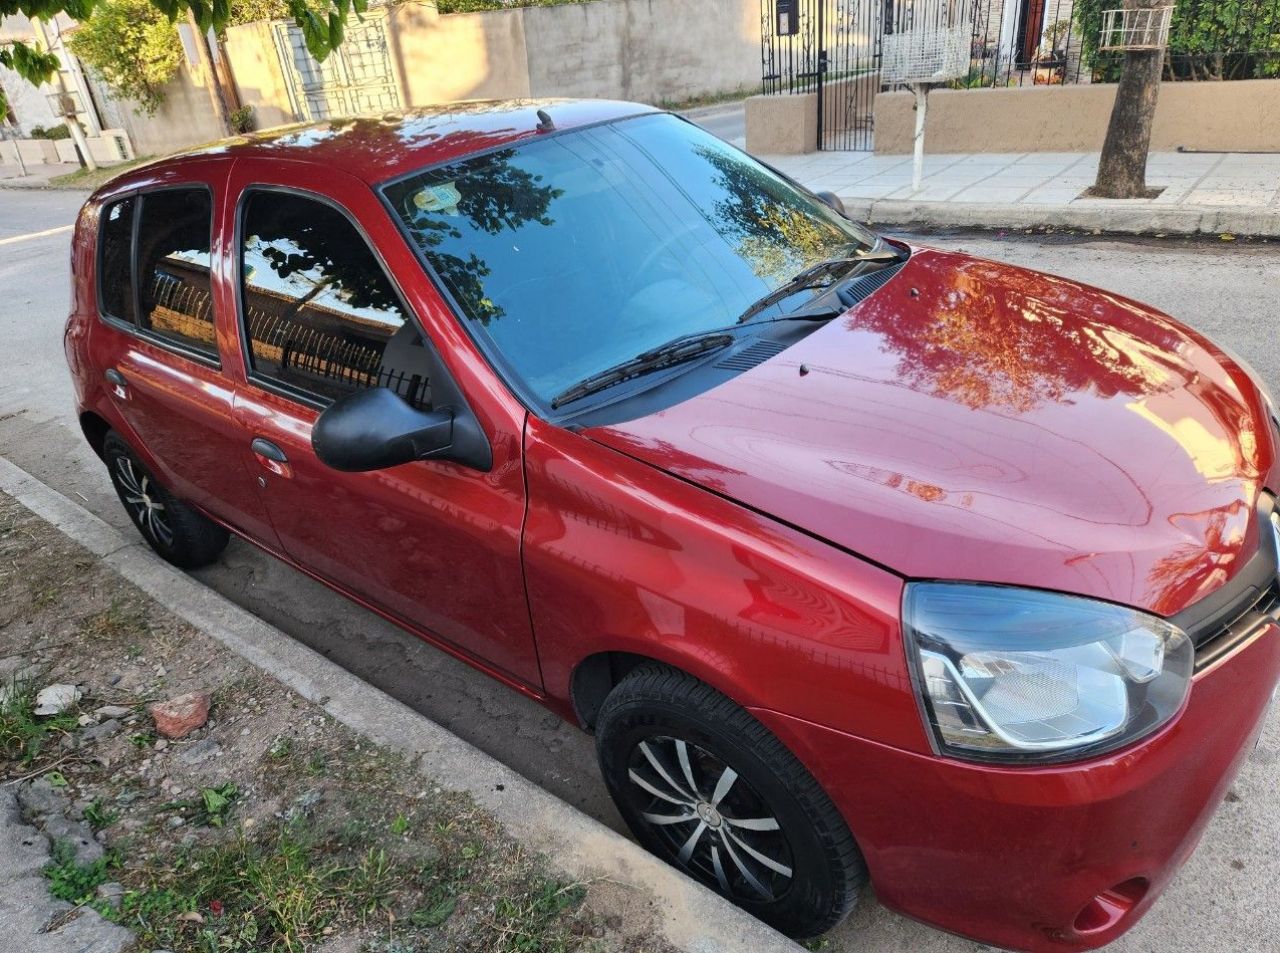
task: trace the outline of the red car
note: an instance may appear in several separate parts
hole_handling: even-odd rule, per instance
[[[1246,366],[1195,332],[1145,306],[1068,280],[876,237],[797,184],[675,116],[627,103],[462,104],[400,116],[336,121],[236,140],[130,171],[95,193],[79,216],[74,245],[75,296],[65,340],[83,427],[141,533],[161,556],[184,568],[214,561],[233,532],[596,734],[602,778],[643,845],[789,934],[814,935],[838,922],[867,878],[887,907],[984,942],[1028,950],[1082,949],[1109,942],[1141,918],[1191,851],[1255,739],[1280,674],[1276,432],[1270,398]]]

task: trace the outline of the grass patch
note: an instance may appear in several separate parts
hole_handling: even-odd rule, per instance
[[[41,717],[34,714],[36,687],[35,680],[14,678],[0,692],[3,700],[0,704],[0,756],[18,761],[26,768],[34,764],[49,744],[77,728],[77,716],[72,709],[54,716]]]
[[[445,863],[414,864],[375,846],[354,854],[339,836],[292,821],[253,839],[242,833],[218,845],[190,853],[177,863],[140,870],[142,884],[126,891],[118,911],[105,910],[105,915],[137,932],[141,947],[245,953],[293,953],[311,948],[337,927],[369,926],[404,950],[416,949],[426,933],[443,927],[463,902],[481,903],[492,909],[484,928],[485,949],[498,953],[560,953],[579,948],[581,938],[566,926],[566,917],[581,905],[584,889],[537,876],[526,883],[504,885],[500,892],[475,896],[478,855]],[[96,872],[86,872],[67,892],[81,896],[97,887]]]
[[[122,172],[152,160],[152,155],[108,166],[102,166],[92,171],[85,168],[51,178],[50,185],[54,187],[94,189],[110,180]]]
[[[740,101],[759,92],[759,83],[735,89],[711,93],[698,94],[681,100],[664,100],[656,104],[661,108],[674,112],[678,112],[727,103]]]
[[[74,845],[70,841],[59,840],[52,847],[50,861],[42,871],[50,883],[50,893],[57,898],[78,905],[87,903],[94,899],[97,887],[107,881],[110,858],[105,855],[92,863],[82,864],[76,862]]]

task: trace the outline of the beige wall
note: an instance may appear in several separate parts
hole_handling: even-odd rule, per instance
[[[274,41],[271,22],[264,21],[227,28],[224,45],[241,102],[254,107],[255,125],[259,128],[277,126],[295,121]]]
[[[522,13],[531,93],[536,96],[569,96],[623,99],[652,103],[677,102],[701,95],[755,87],[760,84],[760,0],[599,0],[589,3],[523,9]]]
[[[214,111],[208,88],[195,68],[184,65],[166,86],[164,101],[153,117],[138,110],[134,103],[128,101],[120,102],[118,112],[121,127],[127,135],[137,156],[157,155],[223,138],[225,134]]]
[[[817,92],[804,94],[784,95],[757,95],[746,99],[745,112],[746,143],[748,151],[760,155],[792,155],[812,152],[817,149]]]
[[[421,105],[465,99],[529,97],[530,91],[525,45],[524,9],[476,14],[439,15],[433,6],[408,2],[393,8],[389,39],[393,63],[401,73],[407,105]]]
[[[1093,152],[1101,149],[1114,99],[1116,85],[1095,85],[966,90],[937,90],[930,93],[925,148],[929,153],[1006,152]],[[1280,151],[1280,79],[1224,82],[1170,82],[1161,84],[1151,143],[1152,150],[1167,151],[1179,148],[1230,151]],[[875,148],[878,153],[906,153],[911,151],[914,122],[913,99],[909,91],[878,94],[875,101]]]

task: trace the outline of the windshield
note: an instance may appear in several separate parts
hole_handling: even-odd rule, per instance
[[[870,248],[873,236],[736,149],[675,116],[655,114],[566,133],[491,152],[408,177],[385,187],[383,191],[411,238],[463,311],[529,391],[544,404],[578,381],[681,336],[732,325],[754,303],[812,264]]]

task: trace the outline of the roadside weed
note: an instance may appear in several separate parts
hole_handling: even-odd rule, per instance
[[[77,728],[77,716],[73,709],[54,716],[41,717],[34,714],[36,690],[35,680],[14,678],[0,692],[0,757],[19,761],[24,765],[32,765],[54,737],[65,735]]]
[[[91,863],[81,864],[76,862],[74,845],[69,841],[60,839],[52,847],[50,861],[42,871],[50,883],[50,892],[54,897],[78,905],[93,900],[97,887],[108,879],[109,859],[106,855]]]

